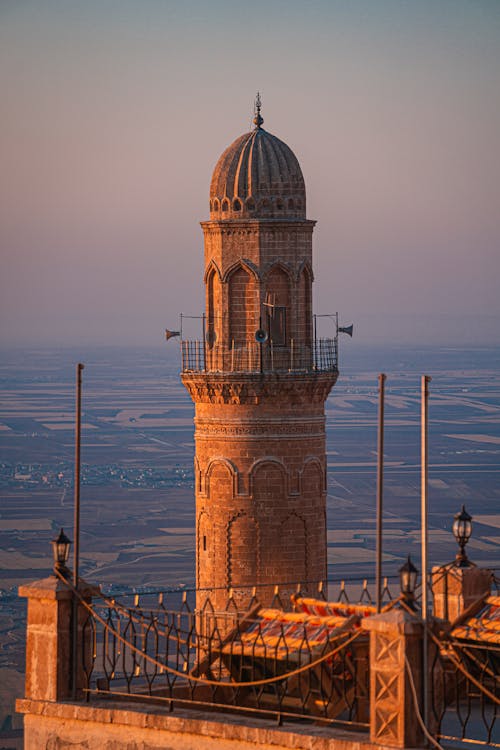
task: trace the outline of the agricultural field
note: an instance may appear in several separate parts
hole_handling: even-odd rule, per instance
[[[0,683],[0,727],[21,724],[13,712],[13,701],[23,690],[25,602],[17,597],[17,586],[51,574],[51,541],[62,526],[72,538],[73,492],[75,364],[84,361],[83,390],[81,518],[81,576],[113,593],[194,586],[193,406],[178,377],[179,360],[174,342],[168,349],[124,349],[3,351],[0,369]],[[490,350],[428,349],[359,349],[350,341],[342,352],[340,378],[327,402],[328,472],[328,562],[333,591],[340,580],[357,581],[374,576],[378,372],[387,373],[385,413],[384,525],[384,574],[393,581],[408,552],[420,567],[420,375],[431,374],[429,408],[429,554],[431,565],[452,561],[458,548],[451,532],[453,516],[464,504],[473,517],[474,531],[467,550],[474,563],[500,569],[500,355]]]

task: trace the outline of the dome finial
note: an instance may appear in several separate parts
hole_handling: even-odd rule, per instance
[[[254,112],[255,116],[253,121],[257,129],[261,129],[260,128],[264,121],[260,113],[262,104],[261,103],[261,99],[260,94],[258,91],[255,99]]]

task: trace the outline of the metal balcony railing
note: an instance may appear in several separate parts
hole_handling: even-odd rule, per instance
[[[178,708],[215,709],[287,721],[308,720],[367,732],[369,727],[369,654],[367,633],[357,626],[368,609],[337,605],[335,617],[310,617],[295,603],[291,614],[284,611],[277,594],[271,608],[263,608],[254,595],[250,610],[239,612],[231,596],[225,611],[215,611],[207,597],[202,609],[192,609],[185,597],[176,611],[167,609],[161,597],[147,609],[135,601],[131,607],[110,599],[98,599],[85,606],[86,616],[82,626],[82,647],[79,651],[83,688],[87,700],[109,698],[162,705],[171,711]]]
[[[227,599],[212,603],[209,590],[196,607],[194,590],[136,594],[131,602],[95,596],[90,604],[74,589],[82,607],[81,641],[77,650],[84,694],[88,700],[108,698],[163,706],[172,711],[178,708],[214,709],[282,721],[309,721],[367,732],[377,698],[369,689],[372,661],[369,657],[368,634],[359,626],[362,619],[376,615],[367,580],[356,582],[348,597],[344,581],[331,582],[330,589],[320,584],[315,595],[313,585],[307,587],[314,596],[302,596],[302,585],[296,585],[296,594],[287,597],[277,585],[273,600],[264,607],[259,603],[259,586],[239,591],[246,603],[242,610],[232,589],[227,589]],[[500,701],[499,688],[500,647],[496,628],[497,596],[486,597],[473,618],[474,628],[465,623],[450,630],[436,624],[427,630],[429,648],[429,714],[426,728],[436,740],[463,748],[470,744],[500,749],[499,722]],[[421,625],[420,614],[408,608],[401,595],[395,601],[384,579],[385,608],[401,607]],[[294,587],[293,582],[282,584],[286,590]],[[477,635],[483,627],[486,636]]]
[[[213,373],[236,372],[244,373],[273,372],[335,372],[338,368],[338,351],[337,338],[331,339],[316,339],[311,346],[298,345],[291,339],[289,346],[276,346],[270,341],[264,343],[248,342],[242,345],[228,346],[216,343],[211,346],[202,341],[181,340],[182,372],[208,372]]]

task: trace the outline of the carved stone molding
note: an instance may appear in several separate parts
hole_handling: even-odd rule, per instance
[[[338,371],[299,374],[289,373],[241,374],[195,373],[185,372],[180,376],[194,403],[231,404],[259,404],[269,402],[275,404],[283,403],[289,406],[299,406],[324,403],[338,376]]]
[[[269,423],[263,420],[258,424],[234,424],[222,422],[217,423],[209,422],[201,422],[196,419],[196,437],[210,439],[215,437],[220,438],[227,437],[233,439],[240,437],[247,439],[256,437],[258,439],[262,437],[271,438],[284,436],[302,438],[303,436],[323,438],[325,434],[324,428],[320,427],[315,423],[289,424],[280,424]]]

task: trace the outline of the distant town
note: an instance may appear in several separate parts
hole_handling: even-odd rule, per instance
[[[86,362],[83,397],[82,462],[81,575],[111,596],[140,592],[182,590],[194,586],[195,543],[193,405],[179,378],[178,349],[171,349],[98,351],[45,350],[9,353],[0,369],[0,646],[0,722],[21,720],[13,714],[13,697],[23,693],[25,601],[17,596],[18,585],[48,576],[52,568],[51,540],[62,526],[73,539],[74,375],[76,361]],[[376,466],[377,373],[387,372],[384,504],[384,572],[393,588],[396,572],[408,554],[420,566],[419,379],[423,372],[431,373],[429,475],[429,549],[432,564],[453,560],[458,548],[451,532],[453,517],[464,502],[473,519],[473,534],[467,551],[474,562],[500,569],[500,355],[493,350],[447,349],[360,349],[346,345],[341,352],[340,378],[326,405],[328,484],[327,515],[328,570],[334,595],[341,579],[360,582],[374,575]]]
[[[121,487],[139,487],[155,489],[168,487],[193,486],[194,477],[192,469],[178,465],[161,469],[124,467],[115,464],[105,465],[94,465],[82,464],[81,469],[81,485],[98,486],[105,486],[111,484],[115,484]],[[39,463],[27,464],[14,464],[3,462],[0,465],[0,488],[10,488],[27,489],[39,487],[68,489],[73,487],[73,463],[63,462],[53,465]]]

